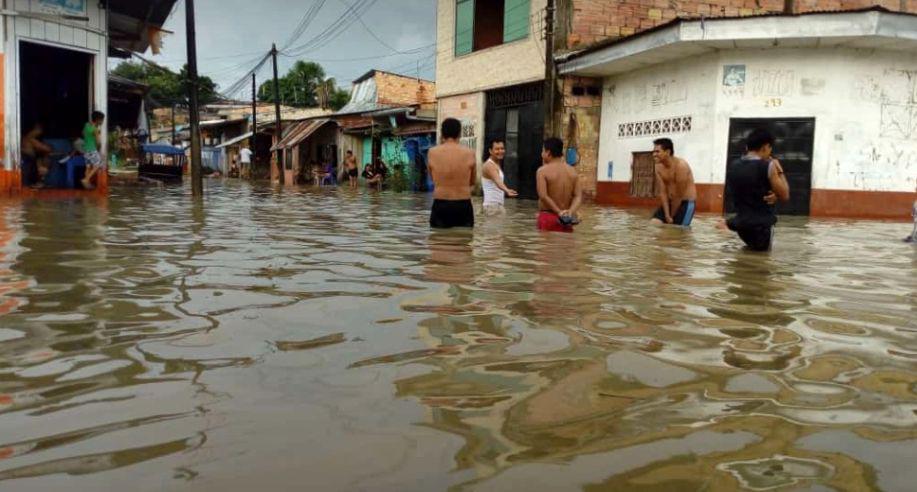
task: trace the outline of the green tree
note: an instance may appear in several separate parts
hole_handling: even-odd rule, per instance
[[[177,73],[158,67],[143,63],[123,62],[112,70],[113,74],[130,80],[148,85],[150,89],[150,96],[155,100],[164,104],[187,104],[187,98],[190,82],[186,65]],[[217,84],[207,76],[199,76],[199,99],[202,105],[216,101],[219,97],[217,93]]]
[[[279,78],[278,82],[280,93],[280,102],[286,105],[298,107],[313,107],[318,105],[316,89],[323,81],[325,74],[323,69],[319,64],[311,62],[297,61],[286,74]],[[268,80],[260,85],[258,92],[259,100],[269,102],[275,101],[273,80]]]
[[[337,111],[344,107],[350,100],[350,94],[348,91],[337,88],[331,97],[330,104],[331,108],[335,111]]]

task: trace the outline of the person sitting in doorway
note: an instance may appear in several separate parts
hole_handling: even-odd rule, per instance
[[[364,169],[363,176],[367,181],[367,185],[371,187],[375,187],[381,190],[384,184],[384,182],[388,174],[387,168],[384,163],[379,157],[373,163],[369,165]]]
[[[81,182],[84,189],[93,189],[92,180],[98,172],[104,168],[104,162],[100,153],[101,145],[101,130],[105,117],[104,113],[98,111],[94,111],[89,122],[84,126],[82,138],[84,143],[86,163],[87,163],[85,175]]]
[[[48,145],[42,142],[41,138],[44,132],[44,126],[40,123],[36,123],[23,135],[21,151],[22,156],[21,163],[22,176],[21,177],[23,186],[30,187],[42,187],[40,169],[48,155],[50,155],[53,149]]]

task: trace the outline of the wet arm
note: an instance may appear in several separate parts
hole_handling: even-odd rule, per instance
[[[787,202],[790,197],[790,192],[787,180],[782,167],[778,160],[774,159],[769,167],[768,175],[772,190],[780,201]]]
[[[574,189],[574,194],[572,202],[568,211],[568,215],[575,215],[582,203],[582,194],[583,194],[581,181],[577,175],[575,182]]]
[[[657,195],[659,199],[666,218],[671,218],[671,215],[667,189],[664,181],[659,173],[657,171],[656,175],[656,179]]]
[[[475,159],[471,158],[469,162],[469,187],[473,189],[477,183],[477,171],[476,173],[477,164]]]

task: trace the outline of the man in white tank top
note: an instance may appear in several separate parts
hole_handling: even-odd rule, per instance
[[[505,196],[516,197],[519,193],[507,187],[504,183],[504,174],[501,168],[505,153],[505,142],[499,139],[494,139],[490,144],[488,149],[489,153],[489,159],[484,163],[482,171],[482,188],[484,196],[483,210],[485,216],[499,216],[505,214],[504,204]]]

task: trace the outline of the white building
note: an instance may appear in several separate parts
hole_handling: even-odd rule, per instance
[[[917,179],[917,16],[872,9],[865,11],[677,21],[631,37],[600,44],[568,56],[558,67],[561,74],[603,78],[604,83],[596,201],[613,204],[650,204],[655,200],[646,191],[652,189],[652,140],[665,136],[674,140],[676,153],[691,163],[698,186],[698,211],[722,212],[727,162],[743,153],[742,140],[753,127],[769,127],[778,137],[776,155],[785,165],[792,190],[792,201],[780,210],[784,213],[819,216],[901,217],[909,214]]]
[[[160,30],[177,0],[109,0],[105,2],[94,0],[6,0],[0,17],[0,144],[0,192],[18,189],[20,181],[20,136],[36,123],[41,122],[45,128],[44,140],[53,145],[65,145],[76,138],[94,110],[107,111],[107,64],[111,52],[126,57],[131,51],[142,52],[158,40]],[[107,137],[103,129],[103,147]]]

